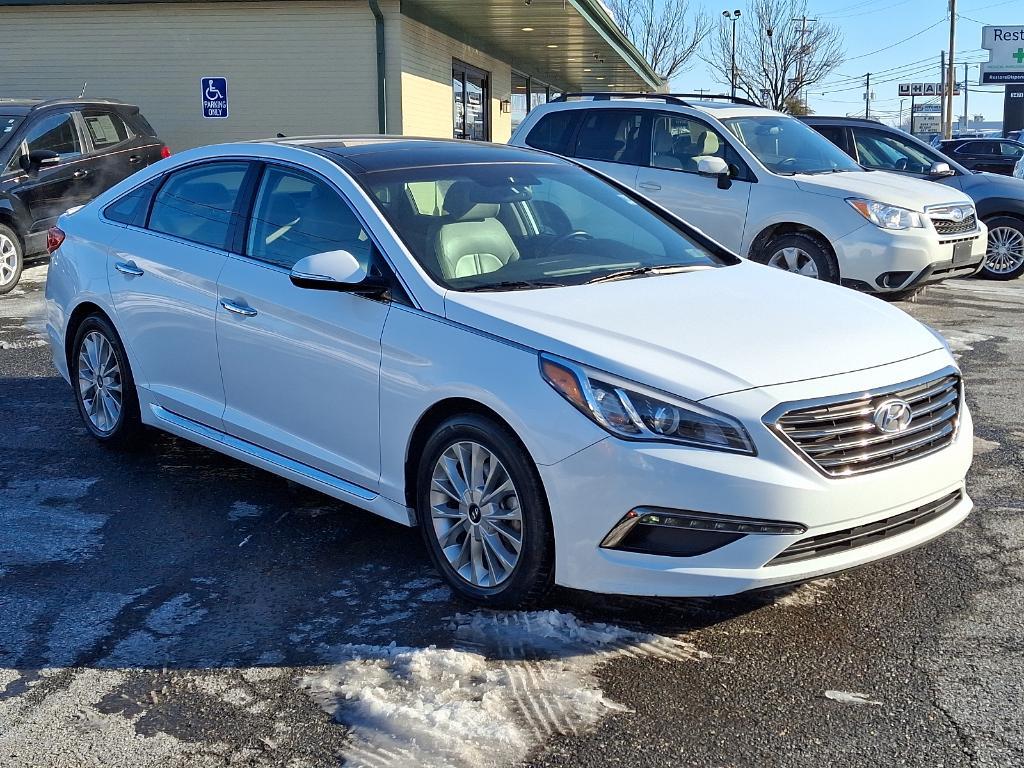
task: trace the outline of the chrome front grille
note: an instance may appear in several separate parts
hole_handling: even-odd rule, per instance
[[[942,449],[952,442],[958,422],[961,403],[960,377],[954,369],[950,368],[922,379],[857,395],[851,395],[805,403],[790,403],[776,409],[765,417],[765,423],[804,458],[826,475],[840,477],[883,469],[917,459]],[[910,420],[894,432],[885,432],[876,423],[876,415],[880,406],[897,399],[910,405]]]
[[[974,231],[977,227],[977,220],[975,212],[972,206],[964,205],[945,205],[926,208],[927,215],[931,220],[938,234],[945,236],[961,234]]]

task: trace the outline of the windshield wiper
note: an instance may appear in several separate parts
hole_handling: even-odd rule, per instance
[[[536,288],[540,288],[563,287],[564,284],[560,283],[540,281],[516,280],[508,280],[460,289],[467,292],[482,292],[489,291],[518,290]]]
[[[592,284],[654,274],[662,274],[675,273],[706,268],[705,265],[685,265],[680,264],[676,265],[639,266],[634,268],[616,271],[596,277],[586,282],[586,284]]]

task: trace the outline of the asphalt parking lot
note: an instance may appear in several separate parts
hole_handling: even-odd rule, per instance
[[[557,591],[544,609],[526,613],[487,613],[456,602],[434,574],[416,533],[367,515],[202,448],[159,434],[137,455],[100,451],[81,427],[70,393],[49,362],[41,315],[45,265],[28,269],[19,288],[0,300],[0,764],[7,768],[50,766],[413,766],[1020,766],[1024,761],[1024,282],[957,281],[931,288],[905,310],[943,331],[961,357],[978,437],[969,488],[977,509],[963,525],[937,542],[885,562],[781,592],[723,600],[677,601],[609,598]]]

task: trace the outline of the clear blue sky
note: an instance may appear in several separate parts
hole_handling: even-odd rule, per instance
[[[949,29],[946,0],[808,0],[808,15],[838,27],[844,39],[845,62],[821,84],[810,88],[810,107],[817,114],[863,113],[863,74],[872,71],[873,116],[887,120],[897,118],[900,105],[897,89],[898,82],[938,82],[940,51],[948,48]],[[971,87],[968,108],[971,115],[982,114],[986,120],[1002,120],[1002,88],[977,85],[979,79],[977,62],[987,60],[987,52],[980,49],[982,24],[1024,24],[1024,0],[957,0],[956,60],[958,81],[963,80],[963,62],[968,62]],[[715,84],[705,64],[699,60],[693,68],[672,81],[673,90],[691,91],[697,88],[711,88],[723,93],[723,86]],[[725,9],[746,9],[746,0],[690,0],[693,5],[703,5],[718,23],[728,23],[720,14]],[[963,113],[963,95],[954,99],[955,115]],[[743,15],[741,25],[750,17]]]

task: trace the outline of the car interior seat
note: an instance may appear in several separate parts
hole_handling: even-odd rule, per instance
[[[498,270],[510,262],[519,259],[519,253],[510,234],[498,218],[500,203],[476,202],[479,198],[477,184],[469,181],[458,181],[450,187],[444,201],[445,217],[435,236],[434,249],[441,272],[447,278],[461,278],[484,274]]]

